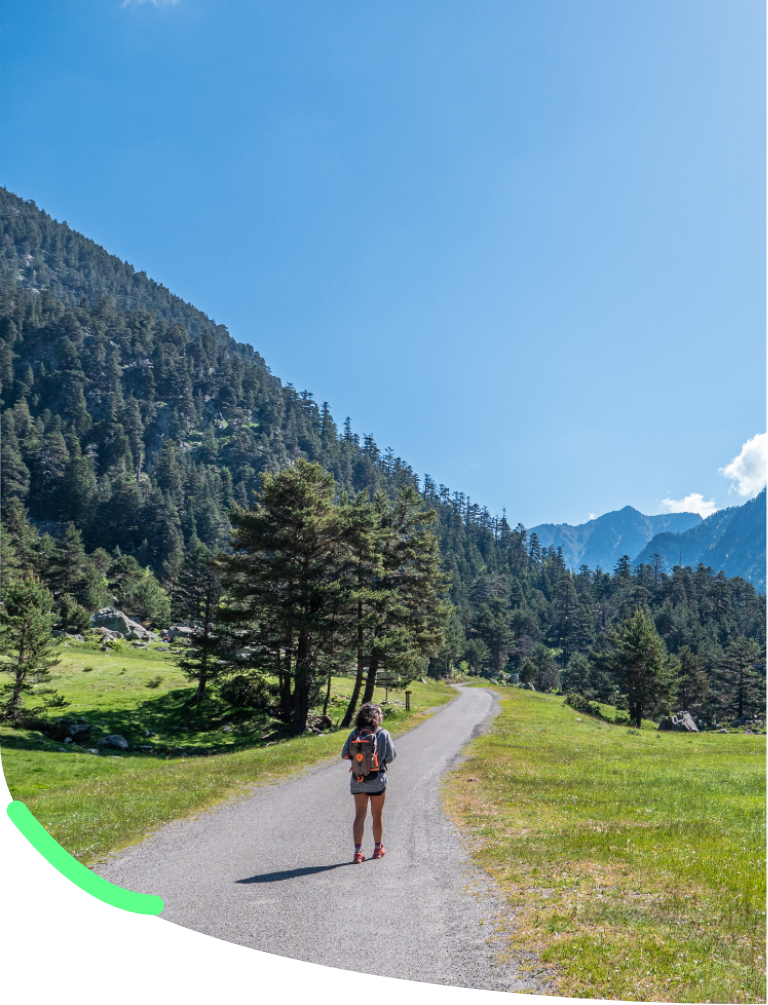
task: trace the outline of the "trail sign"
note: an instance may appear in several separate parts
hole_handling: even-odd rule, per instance
[[[385,697],[384,702],[388,703],[388,691],[389,687],[393,687],[400,683],[400,675],[395,672],[385,672],[377,673],[376,680],[376,686],[383,686],[385,689]]]

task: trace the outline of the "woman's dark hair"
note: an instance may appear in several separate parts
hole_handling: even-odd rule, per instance
[[[357,713],[355,720],[356,727],[360,729],[375,729],[380,726],[383,720],[383,714],[382,709],[378,705],[371,703],[366,703],[361,706]]]

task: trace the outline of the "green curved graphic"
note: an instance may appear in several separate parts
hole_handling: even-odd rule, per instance
[[[159,915],[165,904],[159,896],[143,894],[126,890],[102,878],[83,865],[67,852],[43,827],[22,801],[13,800],[7,807],[7,815],[15,825],[33,846],[49,863],[74,884],[101,901],[124,910],[144,915]]]

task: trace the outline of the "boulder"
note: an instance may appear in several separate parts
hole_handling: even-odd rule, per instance
[[[127,750],[129,747],[127,740],[122,736],[118,734],[112,734],[98,741],[97,747],[121,750]]]
[[[658,727],[659,730],[690,732],[699,732],[698,727],[690,714],[684,710],[661,720]]]
[[[113,607],[105,607],[91,616],[91,625],[97,629],[106,629],[113,638],[117,636],[140,640],[157,641],[158,635],[146,629],[139,623],[131,619],[123,612]]]
[[[173,625],[162,634],[172,641],[177,638],[185,638],[188,640],[193,636],[195,631],[193,628],[186,625]]]
[[[308,725],[312,728],[320,730],[329,729],[333,728],[333,720],[327,715],[310,715],[308,718]]]

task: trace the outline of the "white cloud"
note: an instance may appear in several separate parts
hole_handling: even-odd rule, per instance
[[[595,520],[597,517],[598,516],[594,513],[590,513],[589,516],[589,520]]]
[[[697,513],[704,518],[708,517],[718,509],[714,499],[708,501],[704,499],[702,494],[698,493],[692,493],[680,500],[668,498],[661,500],[662,511],[668,513]]]
[[[744,444],[739,455],[729,464],[723,468],[719,469],[719,473],[732,480],[733,484],[729,487],[729,492],[735,491],[743,497],[754,497],[766,484],[766,472],[768,468],[768,432],[753,437]]]

